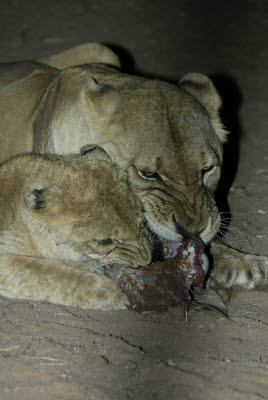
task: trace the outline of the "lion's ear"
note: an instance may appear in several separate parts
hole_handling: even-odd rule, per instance
[[[89,78],[86,84],[83,88],[80,95],[83,103],[87,108],[87,110],[92,117],[94,116],[91,114],[98,114],[95,116],[103,118],[108,118],[115,114],[118,109],[120,105],[120,96],[119,92],[109,85],[105,85],[99,84],[94,78]]]
[[[99,144],[103,144],[109,142],[111,142],[114,136],[118,135],[118,125],[116,122],[118,112],[121,102],[121,100],[119,92],[109,85],[98,84],[93,78],[89,78],[87,82],[82,89],[80,93],[80,106],[88,123],[88,126],[91,132],[91,137],[93,141]]]
[[[221,99],[212,81],[206,76],[202,74],[198,73],[188,73],[181,78],[179,85],[185,90],[189,93],[193,95],[206,109],[210,113],[214,113],[218,111],[222,104]]]
[[[212,81],[206,76],[202,74],[198,73],[189,73],[184,75],[180,81],[179,86],[196,98],[199,102],[207,111],[210,117],[211,123],[215,131],[221,142],[225,142],[227,137],[228,132],[224,128],[220,120],[219,112],[222,102],[220,97]]]

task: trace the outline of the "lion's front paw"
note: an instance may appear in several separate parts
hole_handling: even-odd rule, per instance
[[[264,256],[260,256],[243,253],[236,250],[220,244],[214,243],[211,246],[211,253],[213,260],[213,270],[208,280],[207,285],[212,288],[217,286],[221,286],[227,288],[235,287],[235,286],[247,289],[252,289],[257,286],[265,286],[268,282],[268,257]]]

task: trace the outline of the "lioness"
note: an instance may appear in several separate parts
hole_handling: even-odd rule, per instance
[[[145,266],[151,262],[153,245],[152,237],[145,224],[141,203],[131,191],[122,173],[108,158],[103,151],[97,150],[83,157],[72,155],[68,156],[26,155],[15,156],[0,166],[0,294],[8,297],[50,301],[55,303],[94,309],[120,309],[128,307],[128,300],[111,278],[104,275],[104,270],[111,264]]]
[[[220,216],[213,196],[220,177],[222,160],[222,145],[226,139],[227,134],[219,119],[220,98],[211,80],[203,75],[194,73],[185,75],[177,85],[125,74],[112,66],[118,67],[118,59],[105,46],[88,44],[37,62],[26,62],[3,64],[0,69],[0,159],[4,160],[12,155],[24,152],[31,152],[64,154],[77,153],[88,144],[98,145],[107,151],[114,163],[127,172],[130,185],[143,204],[145,218],[151,230],[160,236],[170,240],[179,241],[194,235],[209,244],[220,228]],[[238,279],[237,261],[239,256],[247,266],[241,268],[246,270],[249,266],[244,255],[212,243],[212,252],[221,253],[231,252],[234,257],[215,264],[214,279],[225,286],[238,285],[245,287],[267,282],[265,266],[256,274],[244,272],[244,278]],[[93,61],[99,64],[89,64]],[[72,67],[78,63],[84,64]]]

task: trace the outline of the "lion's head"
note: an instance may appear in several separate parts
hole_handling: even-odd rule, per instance
[[[214,237],[220,227],[220,216],[214,200],[214,194],[221,173],[222,155],[222,145],[226,137],[226,132],[220,122],[219,111],[221,100],[210,79],[200,74],[188,74],[183,77],[178,86],[156,80],[126,75],[110,68],[98,65],[87,65],[79,67],[68,68],[60,73],[46,94],[43,108],[38,115],[35,122],[36,132],[35,150],[47,153],[61,153],[79,152],[82,147],[88,143],[94,143],[105,149],[115,163],[127,172],[130,185],[143,204],[146,219],[152,231],[170,240],[181,240],[186,237],[199,235],[206,244]]]
[[[17,156],[2,164],[0,171],[1,192],[0,197],[0,226],[1,242],[4,242],[6,251],[11,253],[53,258],[62,261],[85,261],[89,259],[95,259],[104,264],[116,263],[136,266],[149,264],[152,256],[153,243],[150,232],[146,226],[140,202],[130,189],[123,174],[109,159],[103,150],[97,149],[81,157],[76,155],[64,156],[26,155]]]

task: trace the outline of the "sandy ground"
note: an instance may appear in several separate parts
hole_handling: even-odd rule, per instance
[[[134,312],[94,312],[34,302],[0,299],[0,400],[57,399],[152,399],[156,400],[205,399],[268,399],[268,318],[267,291],[235,292],[229,304],[229,318],[208,307],[193,306],[189,323],[184,322],[181,309],[171,309],[166,313],[138,314]],[[268,238],[267,226],[268,128],[267,98],[268,80],[268,5],[266,1],[243,0],[221,2],[189,0],[180,1],[109,0],[45,0],[0,0],[0,62],[44,56],[86,41],[98,41],[109,44],[118,51],[126,71],[157,77],[175,82],[186,72],[197,71],[211,75],[224,100],[223,115],[226,126],[233,132],[225,151],[225,171],[218,197],[223,211],[233,211],[233,219],[226,240],[236,247],[253,253],[268,254],[267,244]]]

